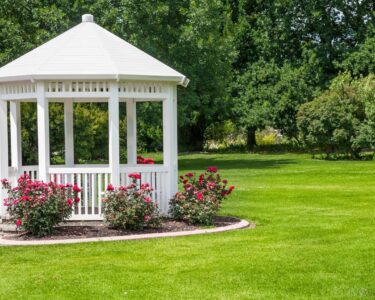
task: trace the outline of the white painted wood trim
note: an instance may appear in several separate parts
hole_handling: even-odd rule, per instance
[[[65,143],[65,165],[70,167],[74,165],[74,132],[73,105],[73,100],[71,99],[67,99],[64,103],[64,121]]]
[[[36,86],[37,94],[37,113],[38,135],[38,153],[39,175],[39,179],[46,182],[49,180],[48,175],[50,160],[49,137],[49,108],[48,101],[45,95],[45,87],[43,82],[37,82],[37,88]]]
[[[120,162],[119,129],[119,107],[118,82],[112,81],[114,82],[110,82],[110,94],[108,106],[109,122],[109,160],[111,179],[111,183],[115,186],[120,186]]]
[[[2,100],[1,93],[0,94],[0,150],[0,180],[4,178],[9,178],[8,153],[8,134],[7,111],[7,102]],[[1,189],[0,192],[0,216],[5,215],[5,208],[3,204],[3,200],[7,197],[5,190]]]
[[[166,178],[165,190],[161,209],[165,214],[168,210],[169,201],[174,195],[178,190],[177,157],[177,106],[176,85],[170,85],[168,88],[168,95],[167,99],[163,101],[163,157],[164,165],[168,170]]]
[[[11,145],[11,166],[15,168],[17,172],[22,165],[22,151],[21,128],[21,103],[12,101],[10,101],[10,123]]]
[[[172,89],[171,93],[172,99],[172,111],[173,109],[172,118],[173,118],[172,123],[172,137],[171,162],[171,192],[173,197],[178,191],[178,118],[177,95],[177,85],[172,85]]]
[[[130,100],[126,102],[127,129],[127,158],[128,164],[136,164],[137,162],[137,135],[136,114],[136,103],[134,100]]]

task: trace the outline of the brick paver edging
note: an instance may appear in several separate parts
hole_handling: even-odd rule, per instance
[[[85,243],[89,242],[108,241],[116,241],[131,240],[146,239],[166,237],[170,237],[185,236],[202,234],[215,233],[233,230],[238,229],[247,228],[245,227],[255,228],[255,224],[249,222],[245,220],[242,220],[239,222],[231,225],[220,227],[208,229],[200,229],[189,231],[172,232],[156,233],[142,234],[138,234],[123,236],[99,237],[87,238],[75,239],[71,239],[49,240],[25,241],[5,239],[2,236],[0,239],[0,246],[20,246],[41,245],[64,244]]]

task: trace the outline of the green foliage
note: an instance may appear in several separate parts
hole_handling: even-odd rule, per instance
[[[181,150],[201,150],[206,143],[234,146],[232,142],[222,142],[224,135],[231,138],[238,132],[246,132],[249,149],[256,145],[255,132],[268,126],[279,129],[287,138],[296,139],[299,135],[296,123],[296,114],[300,106],[316,97],[329,86],[331,80],[342,71],[349,71],[356,76],[366,76],[374,72],[374,2],[370,0],[357,1],[291,0],[260,1],[244,0],[193,0],[165,0],[157,1],[135,0],[72,0],[21,0],[17,1],[3,0],[0,7],[0,66],[5,64],[79,23],[82,13],[93,13],[97,23],[181,72],[192,80],[187,88],[179,88],[178,118]],[[80,160],[107,160],[107,142],[106,105],[90,106],[77,106],[75,114],[78,123],[86,128],[76,128],[76,139],[84,146],[76,150]],[[162,145],[161,108],[155,104],[146,104],[138,109],[138,125],[139,151],[161,151]],[[34,108],[30,103],[23,114],[23,128],[29,129],[30,133],[23,131],[24,145],[24,162],[36,164],[36,128]],[[63,162],[62,118],[60,105],[51,106],[51,158],[54,163]],[[126,161],[126,119],[124,109],[121,109],[121,160]],[[231,123],[238,125],[229,133],[227,124]],[[212,128],[217,128],[214,136]]]
[[[364,42],[356,47],[356,50],[348,54],[346,59],[342,62],[340,66],[345,70],[349,70],[355,75],[366,75],[375,73],[375,29],[372,29],[372,31]]]
[[[373,137],[375,133],[373,127],[374,91],[375,93],[373,77],[357,80],[352,80],[349,74],[345,73],[337,77],[332,83],[330,89],[314,100],[301,106],[297,119],[302,139],[309,148],[316,149],[323,151],[328,155],[337,152],[341,152],[352,156],[357,157],[362,147],[369,146],[373,141]]]
[[[272,128],[267,128],[265,129],[257,132],[256,135],[256,141],[258,146],[274,145],[282,143],[281,142],[281,138],[276,130]]]
[[[74,130],[75,152],[75,157],[84,161],[97,160],[101,159],[108,160],[108,121],[107,104],[95,104],[75,104],[74,111]]]
[[[316,92],[316,85],[310,83],[316,81],[312,73],[312,69],[306,66],[296,68],[288,63],[279,68],[275,62],[268,63],[264,61],[260,61],[251,65],[243,75],[239,77],[235,88],[238,94],[238,97],[235,102],[234,110],[239,119],[239,124],[246,128],[257,128],[261,129],[267,126],[272,126],[282,129],[282,133],[289,137],[296,137],[298,133],[296,123],[296,115],[299,105],[312,99]]]

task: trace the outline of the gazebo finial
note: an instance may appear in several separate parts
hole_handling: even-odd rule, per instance
[[[82,15],[82,20],[83,24],[85,22],[89,22],[93,23],[94,21],[94,16],[90,14],[86,14]]]

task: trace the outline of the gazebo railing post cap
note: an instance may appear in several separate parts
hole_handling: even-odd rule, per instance
[[[90,14],[86,14],[82,15],[82,22],[94,22],[94,16]]]

